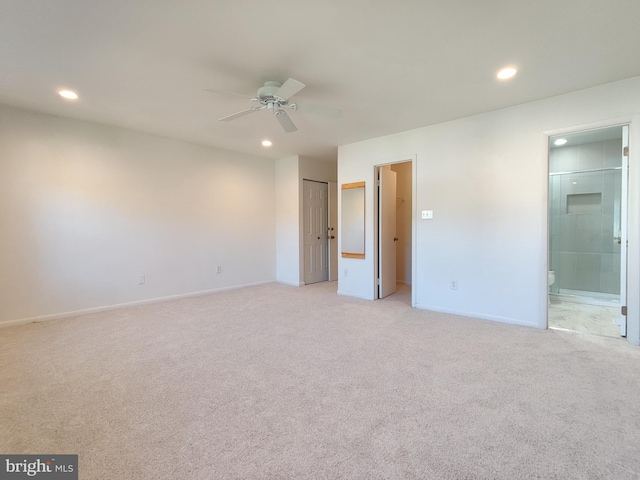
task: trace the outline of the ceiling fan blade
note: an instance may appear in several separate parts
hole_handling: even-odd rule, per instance
[[[285,131],[287,133],[296,132],[297,128],[291,119],[287,114],[287,113],[282,110],[278,110],[274,114]]]
[[[264,108],[265,107],[251,107],[251,108],[223,117],[218,120],[221,121],[230,121],[235,119],[252,113],[256,111],[258,111]]]
[[[276,96],[285,100],[287,100],[305,87],[303,83],[289,77],[278,89],[274,94]]]
[[[290,105],[293,110],[308,113],[319,115],[332,118],[339,118],[343,115],[341,110],[324,107],[315,106],[311,105],[301,105],[296,103]]]

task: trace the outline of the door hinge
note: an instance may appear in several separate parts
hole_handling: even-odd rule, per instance
[[[626,145],[623,149],[623,156],[628,157],[629,153],[629,147],[627,146]]]
[[[376,286],[380,286],[380,278],[377,278],[376,281]]]
[[[623,316],[627,316],[627,306],[621,306],[621,315]]]

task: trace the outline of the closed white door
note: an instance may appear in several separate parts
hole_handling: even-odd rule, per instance
[[[397,176],[396,172],[392,171],[390,166],[386,166],[379,169],[379,185],[378,189],[379,213],[379,256],[378,263],[379,275],[378,298],[383,298],[396,292],[396,204]]]
[[[304,180],[303,185],[304,197],[303,201],[304,255],[304,283],[309,284],[328,280],[329,270],[328,247],[328,187],[327,183]]]

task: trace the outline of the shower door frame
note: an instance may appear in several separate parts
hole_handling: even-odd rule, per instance
[[[622,176],[620,224],[621,260],[620,307],[621,305],[620,320],[620,334],[623,338],[627,336],[627,298],[628,256],[628,238],[629,184],[629,157],[628,153],[629,149],[629,124],[622,124],[623,131],[622,146],[623,151],[622,156]]]
[[[628,258],[628,238],[629,186],[629,157],[628,152],[631,120],[622,120],[618,122],[584,125],[544,132],[545,147],[546,151],[547,195],[547,273],[550,269],[550,251],[551,247],[550,238],[551,221],[549,181],[550,149],[549,144],[551,136],[568,135],[616,127],[622,127],[623,136],[621,144],[622,148],[627,148],[627,155],[622,154],[621,196],[620,229],[621,254],[620,263],[621,268],[620,277],[620,304],[621,310],[619,316],[620,336],[626,337],[627,331],[627,302]],[[549,327],[548,308],[547,304],[546,326]],[[547,299],[549,289],[547,284]]]

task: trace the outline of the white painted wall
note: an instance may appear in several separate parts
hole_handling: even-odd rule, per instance
[[[339,293],[367,299],[374,299],[374,239],[373,202],[374,166],[414,155],[417,160],[414,188],[416,195],[416,209],[413,220],[416,232],[414,289],[417,307],[542,328],[546,328],[547,274],[547,204],[548,174],[546,133],[555,133],[569,129],[579,129],[631,121],[629,268],[629,341],[640,344],[639,298],[640,242],[640,149],[632,146],[640,144],[640,77],[623,81],[493,112],[339,147],[338,160],[339,184],[366,180],[366,260],[340,259]],[[418,220],[421,209],[434,210],[434,220]],[[458,280],[458,290],[450,290],[450,280]]]
[[[0,316],[0,323],[158,298],[271,281],[275,280],[275,220],[274,161],[230,152],[121,129],[0,106]],[[138,275],[146,275],[146,284],[138,285]],[[217,265],[222,266],[222,274],[216,274]]]
[[[301,180],[305,179],[324,182],[337,182],[337,161],[322,161],[300,156],[300,172]]]
[[[300,183],[299,160],[298,155],[277,160],[275,164],[276,178],[275,184],[276,196],[276,243],[277,247],[276,272],[276,280],[281,283],[297,286],[301,286],[301,266],[299,262],[301,247],[301,215],[299,206],[300,196]]]

